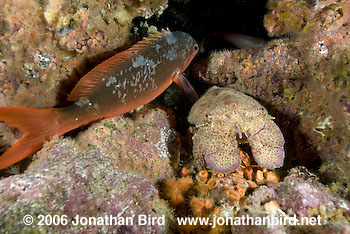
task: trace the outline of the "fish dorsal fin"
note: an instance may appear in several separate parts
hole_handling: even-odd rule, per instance
[[[143,39],[128,49],[117,54],[106,60],[95,67],[83,77],[79,81],[73,89],[69,96],[66,100],[73,102],[79,100],[79,99],[88,97],[95,89],[98,85],[102,78],[108,77],[121,63],[128,59],[147,46],[164,35],[171,31],[164,30],[163,31],[153,34],[148,37]]]

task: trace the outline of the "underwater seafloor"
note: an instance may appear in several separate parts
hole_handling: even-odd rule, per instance
[[[15,106],[35,108],[58,107],[68,105],[65,99],[80,78],[103,60],[128,47],[146,35],[165,28],[187,32],[198,41],[200,50],[185,74],[202,98],[193,106],[174,85],[149,104],[124,115],[100,121],[61,136],[53,137],[34,155],[0,172],[0,233],[350,233],[350,172],[350,0],[271,0],[267,1],[239,0],[224,1],[192,0],[152,0],[137,1],[121,0],[99,1],[39,0],[21,1],[0,0],[0,106]],[[0,143],[2,153],[23,135],[20,131],[0,121]],[[238,48],[225,35],[236,37],[233,32],[254,36],[266,40],[244,48]],[[179,222],[191,217],[210,222],[193,224]],[[274,223],[261,223],[274,217],[279,220]],[[233,171],[221,172],[235,164]]]

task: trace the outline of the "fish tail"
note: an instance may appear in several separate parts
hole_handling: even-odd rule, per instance
[[[10,148],[0,156],[0,169],[5,168],[29,156],[41,148],[45,141],[49,139],[49,137],[58,134],[59,118],[59,109],[54,108],[44,109],[38,109],[15,107],[0,107],[0,119],[6,122],[10,125],[19,129],[24,133],[24,136],[19,140]]]

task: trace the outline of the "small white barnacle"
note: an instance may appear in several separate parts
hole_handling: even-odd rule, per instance
[[[75,118],[75,121],[78,121],[78,118]]]

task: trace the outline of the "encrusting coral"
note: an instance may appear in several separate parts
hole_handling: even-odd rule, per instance
[[[268,114],[265,108],[252,98],[231,88],[221,88],[213,86],[193,105],[188,118],[189,122],[195,125],[193,132],[193,153],[195,160],[203,168],[208,167],[218,172],[230,172],[235,170],[240,165],[241,160],[238,148],[238,141],[242,141],[246,140],[250,145],[253,157],[258,164],[264,167],[271,169],[277,168],[282,166],[284,161],[284,139],[282,133],[278,127],[273,121],[273,117]]]
[[[168,200],[170,207],[174,208],[177,217],[206,217],[213,221],[213,216],[224,216],[226,207],[230,206],[238,211],[244,205],[249,194],[260,186],[269,185],[273,186],[279,182],[279,177],[272,171],[258,165],[253,164],[248,154],[240,150],[240,156],[243,163],[233,172],[220,173],[210,170],[203,170],[196,172],[183,167],[180,173],[180,177],[175,177],[169,178],[165,181],[165,185],[161,190],[161,196]],[[227,231],[228,226],[218,225],[214,228],[210,225],[180,225],[176,228],[186,233],[193,231],[206,231],[209,233],[221,233]]]

